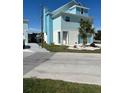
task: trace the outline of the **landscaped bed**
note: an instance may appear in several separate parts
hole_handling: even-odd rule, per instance
[[[86,84],[82,84],[67,82],[62,81],[58,80],[43,79],[29,78],[25,79],[27,78],[23,79],[23,93],[101,93],[101,86],[95,85]]]
[[[50,51],[53,52],[69,52],[82,53],[101,53],[101,49],[91,50],[80,50],[72,49],[68,49],[68,46],[58,45],[50,44],[52,45],[44,44],[44,48],[45,48]]]

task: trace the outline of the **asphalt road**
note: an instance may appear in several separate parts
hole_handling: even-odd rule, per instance
[[[54,79],[68,81],[81,83],[98,84],[100,85],[101,83],[101,56],[100,54],[96,54],[78,53],[35,53],[31,55],[24,58],[24,78],[34,77],[41,78]]]
[[[37,66],[46,61],[49,60],[50,57],[54,55],[54,53],[41,52],[33,53],[28,52],[24,52],[23,57],[23,74],[25,74],[30,71]]]

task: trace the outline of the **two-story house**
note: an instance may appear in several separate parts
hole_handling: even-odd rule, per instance
[[[43,13],[43,28],[44,36],[46,43],[50,44],[53,43],[57,45],[74,45],[76,43],[80,44],[81,42],[82,44],[82,39],[79,35],[80,20],[82,19],[85,20],[90,20],[92,23],[92,19],[88,14],[89,8],[85,7],[81,4],[77,2],[74,0],[71,1],[57,9],[51,12],[52,11],[50,11],[46,8],[44,8]],[[93,41],[93,37],[91,34],[91,36],[87,38],[87,43],[92,43]]]

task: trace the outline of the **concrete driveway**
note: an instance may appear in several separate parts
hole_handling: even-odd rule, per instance
[[[31,47],[28,49],[23,49],[23,58],[30,56],[35,53],[40,52],[44,53],[49,52],[49,51],[44,48],[42,48],[36,43],[29,43],[27,44]]]
[[[100,85],[101,77],[101,56],[100,54],[96,54],[78,53],[44,53],[36,53],[32,55],[24,58],[24,78],[35,77],[44,79],[54,79],[68,81],[72,82],[85,83],[92,84],[96,84]]]

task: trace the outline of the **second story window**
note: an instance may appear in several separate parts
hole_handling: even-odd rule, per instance
[[[65,19],[65,21],[70,22],[70,17],[66,16]]]
[[[81,9],[81,13],[82,15],[84,11],[82,7]]]

